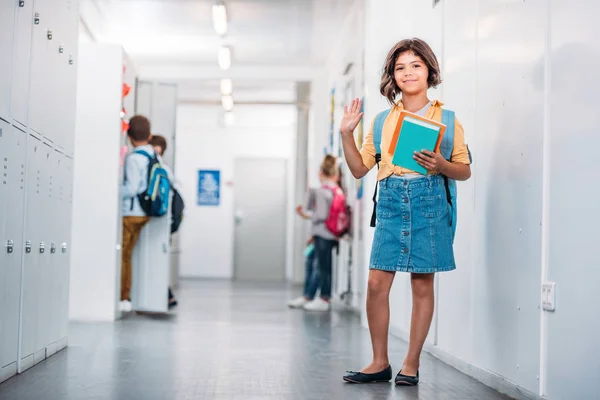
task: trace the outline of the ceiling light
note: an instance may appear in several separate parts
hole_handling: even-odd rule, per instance
[[[231,64],[231,50],[228,46],[223,46],[219,48],[218,57],[218,63],[221,69],[226,70],[230,68]]]
[[[231,95],[233,90],[232,84],[232,80],[228,78],[222,78],[220,82],[220,86],[221,94],[224,95]]]
[[[225,95],[227,96],[222,96],[222,105],[225,110],[229,112],[233,110],[234,104],[233,97],[230,95]]]
[[[213,25],[215,32],[219,35],[224,36],[227,32],[227,24],[228,26],[227,17],[227,12],[224,3],[219,3],[212,6],[212,15]]]

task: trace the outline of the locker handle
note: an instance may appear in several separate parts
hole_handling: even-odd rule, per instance
[[[12,240],[8,240],[5,245],[6,246],[6,250],[7,254],[12,254],[14,250],[14,241]]]
[[[67,243],[65,242],[66,243],[62,243],[61,247],[62,249],[62,253],[67,253]]]
[[[37,11],[34,16],[34,23],[35,25],[39,25],[40,23],[40,15]]]
[[[40,254],[43,254],[45,251],[45,244],[44,242],[40,242],[39,249]]]
[[[31,253],[32,247],[32,242],[30,241],[26,241],[25,248],[25,252],[27,253]]]
[[[53,242],[52,244],[51,242],[50,249],[51,254],[57,253],[56,252],[56,246]]]
[[[48,40],[52,40],[53,36],[53,34],[51,30],[48,30],[47,32],[47,36]]]
[[[22,8],[25,6],[25,2],[24,0],[20,0],[19,3],[19,7]]]

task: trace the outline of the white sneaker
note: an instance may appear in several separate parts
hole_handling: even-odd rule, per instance
[[[320,298],[316,298],[312,301],[304,305],[304,310],[309,311],[320,311],[322,312],[329,311],[330,307],[330,303],[324,300],[319,297]]]
[[[119,303],[119,310],[123,312],[131,312],[132,310],[132,304],[131,302],[127,300],[124,300]]]
[[[289,301],[287,304],[288,307],[293,308],[301,308],[309,301],[303,296],[301,296],[297,298]]]

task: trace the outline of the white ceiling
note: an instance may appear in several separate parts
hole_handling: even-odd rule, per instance
[[[227,34],[223,39],[213,31],[211,12],[213,0],[86,0],[93,2],[102,15],[103,23],[97,35],[100,40],[121,43],[132,57],[141,62],[164,62],[216,64],[218,47],[223,43],[233,47],[233,63],[242,64],[313,66],[323,64],[352,5],[355,0],[226,0],[229,24]]]
[[[142,77],[179,82],[187,87],[181,92],[187,99],[212,97],[219,99],[218,82],[219,77],[233,77],[236,97],[279,97],[283,101],[290,101],[295,95],[293,82],[305,79],[313,69],[324,66],[346,19],[356,0],[225,0],[228,17],[228,33],[223,37],[217,36],[212,25],[212,0],[81,0],[81,15],[88,28],[98,41],[122,44],[142,73]],[[217,62],[218,48],[224,44],[232,47],[232,68],[227,71],[219,70]]]

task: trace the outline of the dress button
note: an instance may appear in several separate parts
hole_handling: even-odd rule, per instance
[[[408,236],[409,234],[409,232],[408,231],[404,231],[403,234],[404,236]]]
[[[406,198],[404,198],[403,201],[404,203],[408,203],[408,199]]]
[[[403,251],[405,254],[408,253],[408,249],[406,248],[404,248]]]
[[[404,215],[403,218],[404,220],[408,220],[409,219],[408,215]]]

